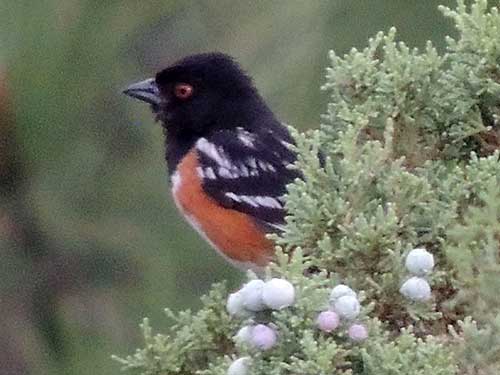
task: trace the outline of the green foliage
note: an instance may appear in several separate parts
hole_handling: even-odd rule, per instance
[[[268,269],[266,277],[281,276],[293,283],[297,293],[296,303],[291,307],[258,318],[274,324],[279,335],[278,346],[267,352],[232,342],[231,337],[246,320],[230,319],[223,310],[224,294],[218,286],[197,315],[181,314],[178,326],[167,336],[153,336],[146,330],[146,348],[121,362],[128,368],[134,368],[145,374],[224,374],[233,358],[247,356],[251,358],[250,372],[254,374],[480,374],[497,373],[500,369],[500,318],[497,291],[500,287],[500,117],[500,16],[496,8],[488,9],[486,0],[477,0],[468,9],[461,0],[456,10],[442,8],[443,13],[455,21],[459,36],[457,40],[449,38],[447,52],[441,56],[429,42],[423,52],[396,41],[396,30],[377,34],[363,51],[354,50],[342,57],[330,52],[331,63],[324,88],[330,95],[330,103],[320,130],[294,134],[299,158],[295,167],[303,171],[304,178],[289,185],[287,201],[287,225],[282,235],[273,237],[279,245],[276,262]],[[329,288],[341,281],[360,291],[363,308],[359,320],[369,326],[369,338],[361,344],[347,338],[344,329],[328,335],[315,328],[315,317],[325,309]],[[408,302],[399,292],[400,285],[410,276],[403,265],[406,254],[419,245],[432,252],[437,260],[437,269],[428,279],[433,289],[433,300],[427,303]]]
[[[424,340],[415,337],[412,328],[403,329],[395,339],[391,340],[386,337],[387,333],[380,322],[374,321],[376,332],[366,346],[360,350],[364,367],[361,373],[365,375],[371,374],[375,375],[386,374],[404,374],[421,375],[428,374],[451,375],[457,373],[457,367],[453,356],[450,349],[448,349],[436,339],[430,336]]]
[[[352,367],[359,367],[359,374],[379,374],[381,369],[401,368],[402,373],[418,373],[424,370],[439,374],[454,374],[454,365],[443,366],[442,363],[450,363],[451,353],[432,338],[426,340],[418,339],[412,334],[411,329],[405,330],[394,342],[379,319],[367,317],[373,308],[373,304],[365,304],[359,320],[368,323],[371,339],[364,344],[355,344],[346,337],[345,327],[334,334],[325,334],[316,329],[315,320],[319,312],[327,308],[328,294],[334,282],[324,272],[308,277],[302,275],[312,263],[303,256],[299,248],[291,260],[279,250],[277,262],[268,273],[287,278],[295,285],[298,302],[292,307],[258,318],[272,321],[279,334],[279,345],[270,352],[262,352],[243,343],[234,344],[231,338],[244,323],[250,323],[251,319],[230,319],[225,310],[225,288],[217,284],[208,297],[203,298],[204,308],[194,315],[188,311],[175,315],[168,311],[168,315],[176,321],[169,335],[158,334],[153,335],[147,319],[141,324],[146,346],[125,359],[114,357],[129,370],[138,370],[142,374],[152,375],[198,373],[206,375],[224,375],[235,354],[252,358],[252,374],[282,374],[286,373],[307,374],[352,374]],[[402,354],[406,356],[402,363],[400,358]],[[362,294],[359,299],[365,300]]]
[[[141,326],[145,342],[145,348],[137,350],[135,354],[124,359],[116,358],[127,369],[140,369],[141,373],[151,375],[163,373],[181,374],[190,373],[195,373],[197,369],[206,367],[210,363],[216,360],[218,355],[232,347],[230,339],[238,325],[231,320],[225,309],[226,288],[221,284],[214,286],[209,295],[202,298],[204,308],[195,314],[185,311],[177,315],[167,309],[165,314],[176,322],[171,329],[175,336],[170,336],[159,334],[153,335],[148,319],[144,320]]]

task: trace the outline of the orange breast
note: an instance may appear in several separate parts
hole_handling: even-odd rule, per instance
[[[197,171],[198,163],[197,154],[194,149],[179,163],[174,180],[173,194],[179,208],[186,216],[189,222],[209,240],[216,249],[231,260],[240,263],[251,263],[255,265],[262,266],[268,262],[273,252],[273,242],[266,238],[264,233],[255,223],[250,216],[238,211],[223,207],[204,192]]]

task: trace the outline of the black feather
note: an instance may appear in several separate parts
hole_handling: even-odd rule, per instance
[[[252,160],[263,163],[255,168],[253,174],[229,175],[215,158],[208,153],[198,152],[201,171],[210,167],[212,171],[211,178],[203,178],[203,190],[222,205],[250,215],[269,230],[284,223],[285,212],[279,199],[286,193],[286,185],[301,175],[296,170],[292,170],[288,167],[295,162],[296,156],[285,144],[294,143],[288,131],[275,117],[254,86],[252,80],[231,57],[221,53],[190,55],[158,73],[155,80],[160,93],[161,104],[153,108],[166,132],[166,158],[170,174],[175,172],[177,165],[201,138],[221,152],[224,156],[236,169]],[[193,96],[188,100],[181,100],[175,97],[173,89],[177,83],[187,83],[193,87]],[[242,131],[252,139],[252,145],[245,144],[238,136]],[[237,197],[259,197],[261,203],[267,197],[266,204],[256,204],[249,199],[238,199]]]

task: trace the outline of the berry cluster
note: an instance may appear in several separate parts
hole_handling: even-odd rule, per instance
[[[405,267],[413,276],[411,277],[403,283],[400,289],[400,293],[410,300],[417,302],[423,302],[428,301],[431,297],[431,288],[428,282],[424,277],[432,271],[434,267],[434,259],[433,255],[423,248],[417,248],[410,251],[406,258]]]
[[[292,306],[295,301],[295,288],[290,282],[284,279],[274,278],[266,282],[258,279],[249,281],[238,291],[229,295],[226,306],[228,313],[232,316],[240,318],[250,318],[250,323],[242,327],[234,337],[235,342],[246,344],[258,350],[265,351],[274,347],[277,343],[279,337],[276,326],[272,323],[263,323],[255,324],[254,320],[259,312],[270,310],[281,310]],[[323,332],[330,333],[336,330],[344,321],[348,326],[347,335],[352,341],[357,342],[365,340],[368,336],[367,328],[362,324],[354,322],[360,313],[360,304],[356,293],[348,286],[340,284],[332,289],[329,300],[329,309],[320,313],[316,320],[317,327]],[[232,362],[228,370],[228,375],[244,375],[248,373],[248,368],[251,361],[250,357],[241,357]]]
[[[246,284],[238,291],[229,295],[226,307],[230,315],[240,317],[246,317],[251,315],[256,312],[262,311],[266,309],[279,310],[291,306],[295,298],[295,289],[291,283],[283,279],[274,278],[266,282],[259,279],[252,280]]]
[[[246,284],[238,291],[231,294],[228,298],[226,308],[231,316],[240,317],[251,317],[256,313],[266,310],[280,310],[289,307],[294,303],[295,297],[295,288],[290,282],[284,279],[274,278],[266,282],[259,279],[252,280]],[[242,327],[235,337],[235,340],[247,343],[261,350],[267,350],[273,347],[277,341],[277,334],[275,328],[270,324],[258,324],[256,325],[249,325]]]
[[[290,282],[284,279],[274,278],[266,282],[259,279],[252,280],[246,284],[238,291],[229,295],[226,306],[228,313],[232,316],[244,318],[251,317],[257,313],[266,310],[280,310],[293,305],[295,298],[295,288]],[[250,324],[242,327],[234,337],[235,341],[245,343],[253,347],[263,351],[268,350],[275,346],[277,342],[278,336],[275,326],[271,324]],[[230,366],[228,370],[228,375],[245,375],[248,371],[249,357],[243,357],[234,361]]]
[[[329,302],[330,308],[327,310],[320,313],[317,318],[317,325],[320,330],[327,333],[331,332],[338,328],[342,320],[350,323],[357,318],[360,312],[360,304],[356,294],[350,287],[340,284],[333,288],[330,294]],[[348,331],[349,338],[354,341],[364,341],[368,336],[368,332],[366,328],[363,324],[355,323],[349,326]]]

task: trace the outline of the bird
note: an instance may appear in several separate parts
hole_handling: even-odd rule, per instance
[[[291,146],[295,144],[287,126],[281,123],[259,93],[252,79],[232,57],[219,51],[186,56],[160,71],[155,76],[129,85],[122,93],[149,104],[156,120],[161,124],[165,137],[165,156],[174,202],[187,221],[216,251],[237,268],[259,272],[273,259],[275,245],[267,234],[282,232],[286,215],[285,202],[286,186],[302,175],[294,166],[298,156]]]

